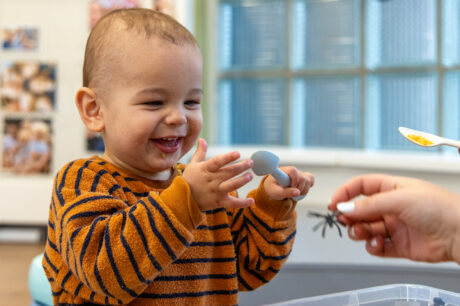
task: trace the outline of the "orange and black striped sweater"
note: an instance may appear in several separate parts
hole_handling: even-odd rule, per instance
[[[278,272],[290,253],[296,232],[296,214],[292,200],[278,201],[270,200],[261,186],[247,195],[254,198],[256,204],[246,209],[218,209],[202,212],[192,198],[189,186],[180,175],[183,165],[178,165],[169,181],[153,181],[129,173],[105,161],[99,157],[71,161],[60,170],[55,178],[49,216],[48,237],[43,262],[43,266],[51,285],[54,303],[58,305],[92,304],[167,305],[234,305],[238,303],[238,291],[255,289],[271,280]]]

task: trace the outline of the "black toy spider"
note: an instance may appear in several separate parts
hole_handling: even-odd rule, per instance
[[[321,221],[312,228],[314,232],[315,231],[319,229],[322,225],[322,237],[325,238],[325,234],[327,226],[331,227],[332,228],[334,224],[337,227],[339,234],[340,237],[342,237],[342,233],[340,228],[339,225],[344,225],[344,224],[337,220],[337,211],[335,212],[325,214],[317,213],[319,212],[308,211],[308,216],[310,217],[323,218],[325,219]]]

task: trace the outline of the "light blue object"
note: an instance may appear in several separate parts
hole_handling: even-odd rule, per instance
[[[263,151],[258,151],[254,153],[251,157],[254,163],[252,170],[255,174],[260,176],[262,175],[271,174],[277,181],[282,187],[287,187],[291,184],[290,179],[288,175],[280,170],[278,166],[279,164],[279,157],[271,152],[261,150]],[[299,201],[307,195],[299,195],[301,196],[294,197],[292,200]]]
[[[39,254],[32,260],[29,271],[29,276],[28,280],[30,293],[33,301],[33,305],[53,305],[52,293],[50,285],[42,265],[43,254]]]

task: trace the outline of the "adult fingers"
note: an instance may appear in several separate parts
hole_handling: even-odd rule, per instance
[[[190,163],[195,162],[201,162],[205,160],[207,151],[207,145],[206,141],[202,138],[199,138],[197,148],[192,157]]]
[[[382,192],[394,189],[396,185],[398,178],[394,176],[392,176],[381,174],[371,174],[367,175],[358,176],[353,178],[337,189],[332,197],[331,202],[328,209],[335,210],[337,203],[347,201],[354,198],[359,195],[371,195]]]
[[[386,239],[382,236],[375,236],[367,241],[366,244],[366,249],[368,253],[375,256],[386,257],[399,257],[394,244],[392,240]]]
[[[357,221],[369,221],[382,220],[384,215],[399,215],[404,208],[404,201],[410,200],[410,196],[403,189],[399,189],[388,192],[375,194],[374,195],[351,202],[341,204],[338,208],[341,213],[345,214],[347,218]]]
[[[219,191],[227,193],[234,191],[242,187],[252,180],[253,176],[250,172],[249,172],[242,175],[241,176],[231,179],[227,180],[221,183],[219,187]]]
[[[350,238],[354,240],[367,240],[373,237],[380,236],[386,237],[390,237],[390,233],[387,226],[383,220],[379,220],[379,221],[367,223],[365,222],[360,222],[356,223],[349,227],[348,232]]]

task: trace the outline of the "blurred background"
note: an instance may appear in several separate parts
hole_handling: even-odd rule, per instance
[[[273,151],[279,156],[283,165],[294,165],[315,175],[315,186],[304,200],[298,203],[298,230],[294,249],[285,268],[276,279],[258,291],[241,294],[241,305],[255,305],[393,283],[418,283],[460,293],[456,280],[460,275],[458,266],[451,264],[423,264],[400,260],[373,258],[365,253],[364,245],[339,236],[336,228],[327,228],[325,238],[311,229],[321,220],[307,217],[308,211],[326,212],[326,207],[335,189],[354,175],[376,172],[418,177],[459,193],[460,156],[453,148],[421,148],[405,140],[396,128],[404,126],[460,140],[460,0],[139,0],[40,0],[0,0],[0,74],[2,166],[0,173],[0,262],[0,304],[26,305],[31,303],[27,281],[31,259],[42,252],[45,239],[49,202],[54,174],[67,161],[100,153],[104,149],[99,137],[84,130],[74,105],[74,94],[81,85],[84,46],[91,27],[99,17],[114,8],[139,6],[163,11],[174,16],[197,36],[204,58],[204,127],[202,135],[210,145],[209,156],[238,149],[244,159],[260,149]],[[31,122],[47,131],[39,151],[32,132],[24,150],[9,151],[20,140],[11,127],[22,130],[25,122]],[[15,160],[27,161],[40,159],[43,163],[41,168],[14,164]],[[240,191],[241,196],[256,187],[261,178],[257,178]],[[40,81],[41,86],[31,86],[31,74]],[[36,75],[22,67],[38,67]]]

